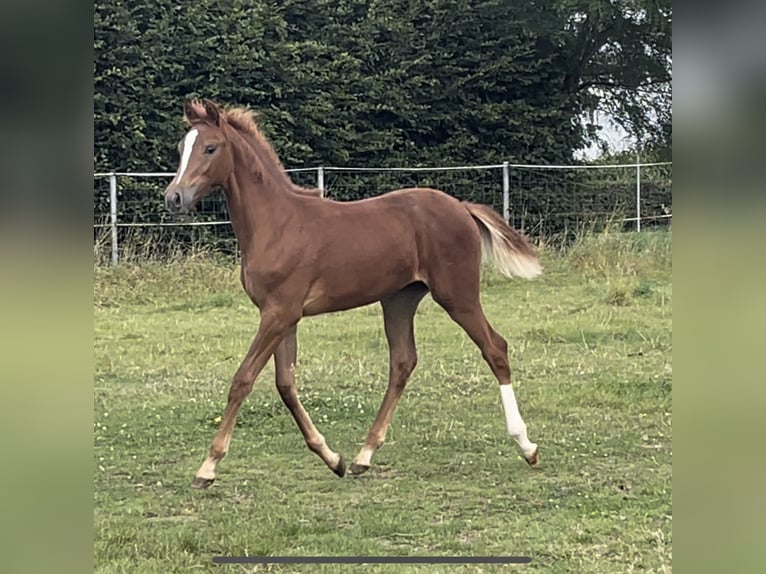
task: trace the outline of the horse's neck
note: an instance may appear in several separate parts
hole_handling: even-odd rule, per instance
[[[260,179],[249,169],[240,163],[233,172],[226,192],[230,217],[240,248],[244,254],[256,248],[256,238],[268,242],[270,237],[282,232],[289,222],[291,213],[295,210],[296,197],[284,183],[271,181],[264,173]]]
[[[293,192],[304,196],[319,197],[323,197],[323,190],[319,188],[306,188],[298,186],[293,184],[291,188]]]

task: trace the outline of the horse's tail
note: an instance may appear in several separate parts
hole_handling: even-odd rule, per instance
[[[485,260],[491,259],[502,274],[508,277],[519,277],[527,279],[532,279],[540,275],[542,271],[535,248],[530,243],[526,237],[506,224],[502,217],[491,208],[486,206],[467,202],[462,202],[479,227],[482,246],[482,252]]]

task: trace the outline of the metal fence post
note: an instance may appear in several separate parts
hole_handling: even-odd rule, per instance
[[[509,166],[509,162],[504,160],[502,169],[503,171],[503,217],[506,223],[510,224],[510,200],[509,195],[510,189]]]
[[[112,265],[116,265],[118,262],[118,244],[117,221],[117,176],[113,173],[109,174],[110,198],[110,214],[111,236],[111,261]]]
[[[324,198],[324,167],[321,166],[317,168],[317,186],[321,192],[320,196]]]
[[[640,205],[641,195],[641,170],[640,157],[641,156],[637,155],[636,160],[636,228],[637,232],[641,232],[641,209]]]

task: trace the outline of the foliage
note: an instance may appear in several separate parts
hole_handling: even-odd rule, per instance
[[[176,165],[175,145],[182,132],[180,106],[183,97],[202,96],[233,104],[245,104],[261,111],[263,126],[286,165],[407,165],[516,162],[568,162],[588,135],[580,120],[583,113],[605,106],[640,136],[650,135],[653,117],[669,130],[668,68],[670,55],[669,2],[611,2],[607,0],[560,0],[554,3],[490,0],[478,4],[461,0],[289,0],[281,3],[235,0],[200,0],[196,2],[99,0],[95,4],[94,77],[95,170],[167,170]],[[668,147],[669,133],[660,132],[659,145]]]
[[[564,45],[567,63],[566,86],[580,94],[584,110],[591,112],[597,110],[607,112],[617,123],[637,140],[639,148],[652,151],[664,161],[669,159],[672,136],[671,84],[672,42],[671,38],[672,8],[670,0],[559,0],[555,3],[560,14],[565,18],[567,35]],[[598,127],[591,124],[588,128],[593,132]]]

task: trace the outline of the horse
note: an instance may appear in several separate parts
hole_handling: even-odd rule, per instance
[[[542,273],[535,247],[490,207],[458,200],[439,190],[424,188],[401,189],[360,201],[338,202],[321,196],[320,190],[302,188],[292,183],[273,148],[256,124],[254,113],[246,107],[221,107],[208,99],[183,101],[183,117],[189,129],[178,145],[180,160],[178,170],[165,192],[165,205],[171,213],[189,213],[204,196],[222,188],[241,254],[241,284],[260,314],[260,321],[252,343],[232,379],[222,419],[207,456],[191,483],[194,488],[206,489],[215,481],[217,466],[227,453],[239,410],[269,358],[274,357],[277,392],[295,420],[307,445],[339,478],[347,474],[344,458],[330,448],[297,396],[294,373],[297,356],[297,324],[304,317],[346,310],[378,302],[382,306],[384,329],[389,348],[388,385],[378,411],[362,447],[347,469],[352,476],[368,471],[372,458],[384,441],[398,401],[417,362],[413,320],[420,301],[428,293],[468,335],[480,351],[499,384],[507,432],[514,439],[530,467],[539,464],[539,446],[530,441],[512,387],[506,340],[491,327],[480,304],[480,275],[482,259],[490,261],[506,276],[533,279]]]

